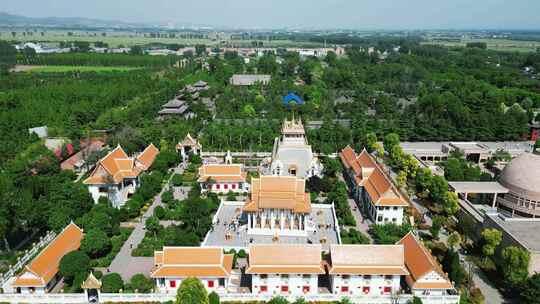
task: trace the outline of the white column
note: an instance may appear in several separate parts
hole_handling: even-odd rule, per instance
[[[290,228],[288,228],[292,230],[294,229],[295,215],[291,212],[288,217],[289,217]]]
[[[252,227],[252,214],[250,213],[248,213],[248,228],[251,229]]]
[[[261,212],[261,217],[260,215],[261,221],[261,228],[266,228],[265,226],[266,218],[266,214],[263,210],[263,212]]]
[[[274,229],[275,221],[275,214],[273,209],[272,208],[270,215],[270,228],[273,229]]]
[[[497,193],[494,193],[493,201],[492,204],[492,208],[495,208],[497,197]]]
[[[280,210],[280,230],[284,230],[284,225],[285,217],[283,209],[281,212]]]

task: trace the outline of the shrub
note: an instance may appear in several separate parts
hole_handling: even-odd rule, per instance
[[[171,180],[172,185],[177,187],[182,186],[183,180],[183,179],[182,175],[178,174],[174,174]]]
[[[110,273],[106,275],[105,275],[102,280],[102,292],[109,293],[117,293],[124,287],[124,283],[121,277],[118,273]]]
[[[188,278],[183,280],[177,292],[177,303],[186,304],[208,304],[209,302],[207,292],[205,288],[199,279],[195,278]]]
[[[161,206],[157,206],[154,210],[154,214],[157,218],[161,220],[165,218],[166,216],[166,210]]]
[[[211,292],[208,297],[209,299],[209,304],[220,304],[220,299],[218,294],[214,292]]]
[[[151,291],[154,287],[153,280],[147,278],[144,274],[140,273],[136,274],[131,278],[130,283],[132,289],[142,293],[147,293]]]

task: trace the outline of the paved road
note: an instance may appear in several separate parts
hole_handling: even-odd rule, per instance
[[[373,224],[373,222],[362,214],[359,207],[354,199],[350,197],[350,193],[348,191],[348,196],[349,196],[347,200],[349,205],[349,207],[354,217],[356,222],[356,226],[355,228],[359,231],[363,233],[372,241],[372,239],[369,233],[368,234],[369,226],[369,225]],[[344,179],[344,178],[343,174],[338,174],[339,179],[343,182],[348,186],[348,185]]]
[[[108,269],[111,272],[116,272],[120,274],[124,281],[128,281],[134,275],[138,273],[142,273],[148,276],[154,264],[153,261],[153,257],[133,257],[131,254],[132,250],[136,248],[140,244],[144,237],[145,233],[145,223],[146,219],[152,216],[155,208],[163,204],[161,200],[161,196],[164,192],[169,190],[169,185],[168,182],[154,199],[153,203],[138,221],[133,231],[126,242],[124,244]],[[180,174],[184,171],[180,168],[175,168],[175,172]],[[187,195],[187,191],[183,192]]]
[[[472,279],[476,287],[480,289],[485,298],[485,303],[493,304],[512,303],[509,301],[505,300],[500,292],[494,285],[487,277],[486,274],[473,263],[468,261],[465,255],[459,253],[460,259],[464,267],[472,273]]]

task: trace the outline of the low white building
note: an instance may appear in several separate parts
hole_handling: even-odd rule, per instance
[[[255,74],[236,74],[231,77],[229,81],[231,85],[236,86],[251,86],[259,84],[263,85],[267,85],[269,84],[271,79],[271,75]]]
[[[87,185],[92,197],[96,204],[101,196],[109,199],[115,208],[119,208],[126,202],[139,186],[139,175],[150,168],[160,151],[151,143],[142,153],[135,157],[128,157],[124,150],[119,146],[98,161],[95,168],[87,179],[83,183]]]
[[[363,206],[374,222],[376,224],[385,224],[392,223],[398,225],[402,225],[404,217],[404,209],[408,207],[408,204],[399,192],[390,179],[383,171],[377,163],[365,149],[357,156],[355,152],[349,145],[340,152],[340,157],[345,168],[345,174],[355,200]]]
[[[400,245],[332,245],[330,248],[330,255],[331,267],[329,271],[331,290],[332,293],[347,296],[374,295],[388,295],[398,293],[400,289],[401,278],[409,273],[405,267],[404,256],[404,246]]]
[[[33,293],[42,294],[49,292],[62,278],[59,273],[59,265],[62,258],[68,253],[79,249],[81,241],[83,238],[83,230],[72,222],[63,229],[50,244],[45,247],[24,269],[22,273],[16,277],[12,285],[16,293],[29,294]]]
[[[246,274],[251,275],[252,289],[252,294],[275,295],[314,295],[318,294],[318,276],[325,273],[322,262],[321,253],[322,248],[321,245],[312,245],[266,244],[264,245],[251,245],[249,248],[249,265],[246,270]]]
[[[154,268],[151,272],[151,278],[155,279],[156,286],[159,292],[176,294],[177,290],[184,279],[191,277],[198,278],[202,283],[208,292],[224,292],[227,290],[233,266],[233,254],[224,254],[222,248],[218,247],[164,247],[162,251],[155,251],[154,256]]]
[[[410,232],[400,240],[397,244],[403,245],[405,249],[405,264],[410,274],[406,276],[406,282],[411,289],[413,295],[444,295],[448,293],[448,291],[454,291],[454,287],[440,266],[434,258],[420,242],[412,232]]]
[[[247,183],[247,175],[241,164],[204,164],[199,169],[199,175],[198,182],[202,192],[226,193],[230,192],[239,193],[244,193],[249,192],[249,183]]]

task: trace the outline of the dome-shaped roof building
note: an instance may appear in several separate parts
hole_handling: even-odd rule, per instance
[[[531,217],[540,216],[540,155],[531,153],[523,153],[514,159],[503,169],[499,182],[510,191],[508,193],[498,198],[499,206],[508,208],[514,213],[522,216]]]

